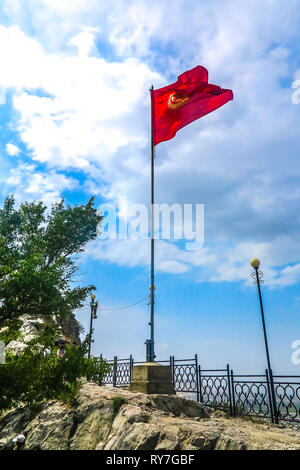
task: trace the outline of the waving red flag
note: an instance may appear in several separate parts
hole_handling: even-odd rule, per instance
[[[201,66],[197,66],[179,76],[177,82],[163,88],[155,90],[151,90],[152,116],[153,145],[172,139],[181,128],[215,110],[233,99],[233,92],[208,83],[208,70]]]

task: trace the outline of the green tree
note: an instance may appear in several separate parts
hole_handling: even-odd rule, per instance
[[[76,395],[82,384],[82,378],[87,377],[91,381],[99,383],[109,370],[110,366],[105,360],[100,361],[93,357],[88,360],[86,356],[88,345],[89,337],[78,346],[68,345],[62,358],[57,356],[57,347],[53,347],[53,331],[45,330],[43,336],[38,337],[39,345],[35,339],[25,350],[18,354],[6,353],[6,364],[0,365],[0,410],[4,410],[19,406],[33,406],[41,403],[45,400],[55,399],[73,404],[76,399]]]
[[[48,212],[42,202],[23,203],[16,209],[14,196],[7,197],[0,212],[0,339],[7,343],[18,337],[21,322],[20,317],[24,314],[45,319],[44,325],[38,336],[27,344],[26,349],[17,354],[7,351],[5,364],[0,365],[0,410],[20,405],[34,405],[46,399],[57,399],[72,402],[81,384],[81,378],[88,377],[91,381],[99,382],[109,369],[108,364],[95,358],[88,360],[86,356],[89,340],[89,334],[80,346],[68,345],[63,357],[58,357],[56,339],[59,327],[52,322],[53,315],[59,323],[66,319],[74,318],[73,311],[81,307],[89,293],[96,288],[92,285],[84,287],[74,285],[74,275],[77,269],[78,256],[89,241],[95,239],[98,225],[102,219],[94,207],[94,197],[85,206],[65,207],[64,201],[54,204]]]
[[[53,205],[49,212],[42,202],[23,203],[16,209],[14,196],[6,197],[3,207],[0,211],[0,326],[15,325],[21,315],[26,314],[40,317],[49,318],[54,315],[59,319],[66,317],[76,309],[82,307],[87,296],[95,287],[91,285],[85,287],[74,286],[73,282],[75,273],[77,269],[77,255],[83,251],[87,243],[95,238],[97,234],[97,227],[103,217],[94,209],[94,197],[85,205],[72,207],[65,205],[64,200]]]

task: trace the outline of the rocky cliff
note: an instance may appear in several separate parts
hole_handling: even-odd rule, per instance
[[[26,434],[26,447],[33,450],[55,449],[138,450],[163,450],[250,449],[300,449],[300,431],[273,425],[267,422],[249,421],[239,418],[233,419],[220,412],[214,412],[200,404],[181,396],[154,395],[150,396],[109,387],[101,387],[87,382],[79,393],[76,406],[72,407],[56,402],[48,402],[34,410],[22,409],[9,412],[0,418],[0,449],[8,449],[12,446],[11,439],[20,433]]]
[[[27,315],[22,315],[20,318],[22,325],[20,329],[21,337],[20,339],[11,341],[6,347],[6,351],[12,351],[16,353],[19,353],[27,347],[28,342],[36,338],[39,334],[39,333],[45,325],[45,318],[37,318]],[[56,340],[56,344],[62,346],[66,344],[71,344],[80,345],[80,326],[74,315],[70,315],[63,320],[62,319],[58,325],[56,318],[54,316],[52,319],[53,324],[58,326],[58,334]]]

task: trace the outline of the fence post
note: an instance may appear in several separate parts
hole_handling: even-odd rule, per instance
[[[198,357],[196,353],[195,356],[195,371],[196,381],[197,397],[197,402],[201,401],[200,400],[199,384],[198,367]]]
[[[231,370],[231,374],[230,375],[231,379],[232,395],[233,412],[233,417],[236,417],[236,409],[235,396],[234,379],[233,370]]]
[[[232,398],[231,386],[230,377],[230,368],[228,363],[226,367],[227,373],[228,389],[229,397],[230,411],[230,415],[233,416]]]
[[[174,387],[174,380],[173,365],[173,359],[172,361],[173,357],[171,355],[170,358],[170,364],[172,376],[172,382]]]
[[[267,384],[268,396],[269,402],[270,414],[272,423],[274,423],[274,419],[273,406],[272,397],[270,387],[270,381],[269,376],[267,368],[265,371]]]
[[[117,356],[114,356],[113,373],[113,387],[116,387],[117,381],[117,363],[118,359]]]
[[[100,354],[100,372],[102,368],[101,369],[102,363],[102,354]],[[100,386],[102,386],[102,376],[100,376],[99,385]]]
[[[204,404],[203,403],[202,386],[201,367],[200,364],[198,367],[199,387],[199,397],[200,403]]]
[[[172,356],[171,359],[172,363],[171,368],[172,366],[172,378],[174,387],[174,391],[176,392],[175,387],[175,356]]]
[[[130,366],[129,375],[129,383],[131,383],[132,375],[133,363],[134,363],[132,355],[130,355],[130,361],[129,368]]]
[[[275,424],[278,424],[278,413],[276,400],[275,389],[274,385],[273,374],[272,369],[270,369],[270,379],[271,393],[273,405],[273,409],[274,417]]]

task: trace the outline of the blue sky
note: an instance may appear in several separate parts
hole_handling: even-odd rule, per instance
[[[84,203],[95,194],[97,206],[104,202],[116,203],[119,196],[126,196],[129,202],[148,204],[150,167],[149,130],[150,119],[149,86],[158,88],[176,80],[178,75],[199,64],[209,69],[210,82],[234,90],[235,100],[216,112],[181,130],[176,138],[157,147],[156,170],[156,199],[158,203],[205,204],[205,244],[201,252],[186,252],[183,244],[164,241],[157,242],[156,305],[156,351],[159,358],[199,355],[203,367],[221,367],[228,362],[236,370],[244,372],[262,372],[266,365],[257,294],[251,282],[249,260],[255,256],[261,257],[265,281],[263,292],[274,372],[300,374],[300,366],[291,362],[293,341],[300,339],[299,318],[300,299],[299,182],[300,105],[295,103],[293,83],[300,79],[300,2],[290,0],[285,6],[274,0],[249,0],[246,6],[238,0],[193,1],[174,0],[171,4],[159,1],[39,0],[3,0],[0,9],[0,92],[5,101],[0,107],[1,202],[9,194],[15,194],[17,202],[42,199],[49,204],[63,196],[72,204]],[[82,257],[78,277],[81,283],[95,283],[101,306],[111,308],[132,304],[148,295],[150,246],[146,240],[96,240]],[[96,321],[94,352],[108,357],[133,355],[137,359],[143,359],[148,329],[149,308],[145,302],[127,310],[102,311]],[[88,308],[78,313],[79,320],[88,327],[89,315]]]

